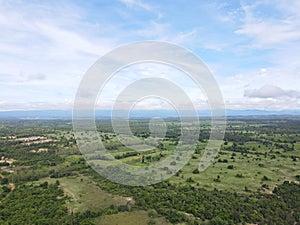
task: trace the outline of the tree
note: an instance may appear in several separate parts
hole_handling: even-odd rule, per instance
[[[214,179],[215,182],[221,182],[220,177],[218,174],[217,178]]]
[[[4,177],[6,178],[1,179],[1,184],[3,185],[8,184],[8,178]]]
[[[6,186],[2,186],[2,189],[4,193],[9,193],[10,192],[10,188]]]
[[[200,172],[198,168],[195,169],[191,172],[194,174],[199,174]]]
[[[190,177],[186,179],[186,182],[191,183],[195,181]]]
[[[228,164],[227,169],[234,169],[234,166],[233,165],[229,165]]]
[[[263,176],[262,181],[270,181],[270,180],[267,176]]]

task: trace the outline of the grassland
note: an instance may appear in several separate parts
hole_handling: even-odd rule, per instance
[[[70,197],[70,199],[67,203],[69,210],[73,212],[83,212],[87,210],[93,211],[102,210],[112,205],[118,206],[119,205],[126,205],[130,198],[114,195],[102,190],[97,186],[95,182],[91,180],[88,176],[80,175],[76,176],[72,176],[60,178],[44,178],[40,179],[37,183],[42,183],[46,181],[49,183],[54,183],[57,179],[61,187],[63,188],[65,195]]]
[[[199,173],[195,172],[199,165],[200,160],[206,145],[210,130],[209,126],[203,126],[197,146],[197,150],[191,160],[174,176],[169,181],[175,184],[185,184],[188,178],[191,185],[208,189],[210,190],[214,188],[239,192],[251,192],[262,191],[268,193],[276,186],[286,180],[298,182],[295,176],[299,175],[300,165],[300,138],[298,135],[299,127],[286,119],[254,120],[247,120],[231,120],[227,129],[225,137],[225,141],[216,159],[208,169]],[[156,162],[165,158],[175,149],[178,138],[178,128],[181,124],[173,121],[168,123],[169,127],[166,138],[162,139],[151,137],[150,133],[147,134],[147,129],[143,128],[141,134],[137,134],[135,138],[122,136],[124,143],[129,143],[132,148],[128,147],[122,146],[115,134],[107,132],[101,134],[105,139],[105,143],[109,146],[118,143],[119,147],[110,151],[113,156],[125,163],[138,166],[146,166]],[[152,148],[142,151],[138,151],[132,150],[143,143],[147,143],[148,139],[151,139]]]
[[[126,205],[129,201],[134,205],[134,200],[130,197],[119,196],[114,194],[113,195],[105,191],[100,189],[97,185],[90,177],[82,175],[78,175],[76,176],[72,176],[60,178],[43,178],[36,182],[32,182],[35,184],[41,184],[45,182],[52,183],[59,181],[60,188],[63,188],[65,196],[68,196],[67,206],[70,212],[84,212],[88,210],[91,211],[98,211],[113,206]],[[95,224],[104,225],[137,225],[135,224],[144,225],[153,224],[166,225],[170,224],[164,217],[160,216],[156,213],[153,213],[153,210],[148,212],[143,210],[136,209],[132,209],[132,211],[120,212],[116,214],[102,216],[94,219]]]
[[[186,182],[187,178],[192,178],[194,182],[191,182],[192,185],[205,188],[210,190],[215,188],[225,190],[230,190],[238,192],[243,192],[256,191],[260,189],[267,192],[285,180],[296,181],[296,176],[299,172],[300,166],[299,161],[294,161],[290,158],[288,152],[287,154],[282,152],[275,154],[276,159],[272,154],[267,154],[266,157],[255,153],[246,153],[248,154],[237,152],[235,153],[227,151],[221,151],[213,164],[206,170],[197,174],[192,173],[199,165],[200,154],[194,154],[199,159],[191,159],[189,163],[182,169],[178,176],[175,176],[170,179],[170,182],[178,184],[182,184]],[[300,158],[300,151],[298,151],[293,154]],[[267,150],[262,149],[261,152],[265,152]],[[261,188],[263,184],[265,188]]]
[[[146,211],[138,210],[140,211],[126,212],[120,213],[112,215],[108,215],[95,219],[95,223],[100,225],[147,225],[152,224],[163,225],[167,225],[171,224],[167,222],[165,218],[161,217],[155,218],[150,217],[147,211]]]

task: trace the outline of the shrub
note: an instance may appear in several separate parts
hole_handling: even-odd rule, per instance
[[[169,164],[172,165],[173,165],[173,166],[177,164],[175,163],[177,162],[173,161]]]
[[[194,174],[199,174],[200,172],[198,168],[195,169],[191,172]]]
[[[267,176],[263,176],[262,181],[270,181],[270,180]]]
[[[234,166],[233,165],[229,165],[228,164],[227,169],[234,169]]]
[[[190,177],[186,179],[186,183],[187,182],[191,183],[195,181]]]
[[[243,178],[243,175],[241,174],[236,174],[236,177],[239,178]]]

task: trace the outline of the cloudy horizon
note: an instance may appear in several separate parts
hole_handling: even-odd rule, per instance
[[[300,1],[292,0],[282,1],[278,0],[234,1],[177,1],[161,2],[141,0],[101,1],[71,1],[65,0],[56,2],[50,1],[0,1],[0,66],[0,111],[21,110],[72,109],[75,95],[81,79],[91,65],[103,55],[118,46],[138,41],[153,40],[164,41],[176,44],[188,49],[200,58],[213,73],[221,89],[227,109],[290,110],[300,110]],[[142,64],[119,72],[102,93],[103,99],[98,102],[97,109],[109,109],[122,86],[131,81],[154,74],[174,80],[182,85],[182,87],[189,95],[198,109],[204,109],[208,107],[205,96],[190,83],[183,73],[160,65]],[[137,109],[169,109],[166,103],[154,99],[150,99],[139,104]]]

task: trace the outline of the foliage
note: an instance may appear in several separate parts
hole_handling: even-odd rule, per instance
[[[57,184],[52,184],[50,185],[46,182],[38,186],[34,185],[23,185],[19,186],[6,198],[2,202],[0,206],[0,224],[42,224],[74,224],[78,224],[82,221],[87,221],[86,218],[79,218],[79,216],[71,215],[69,214],[65,204],[66,197],[63,196],[63,191],[59,188]]]

